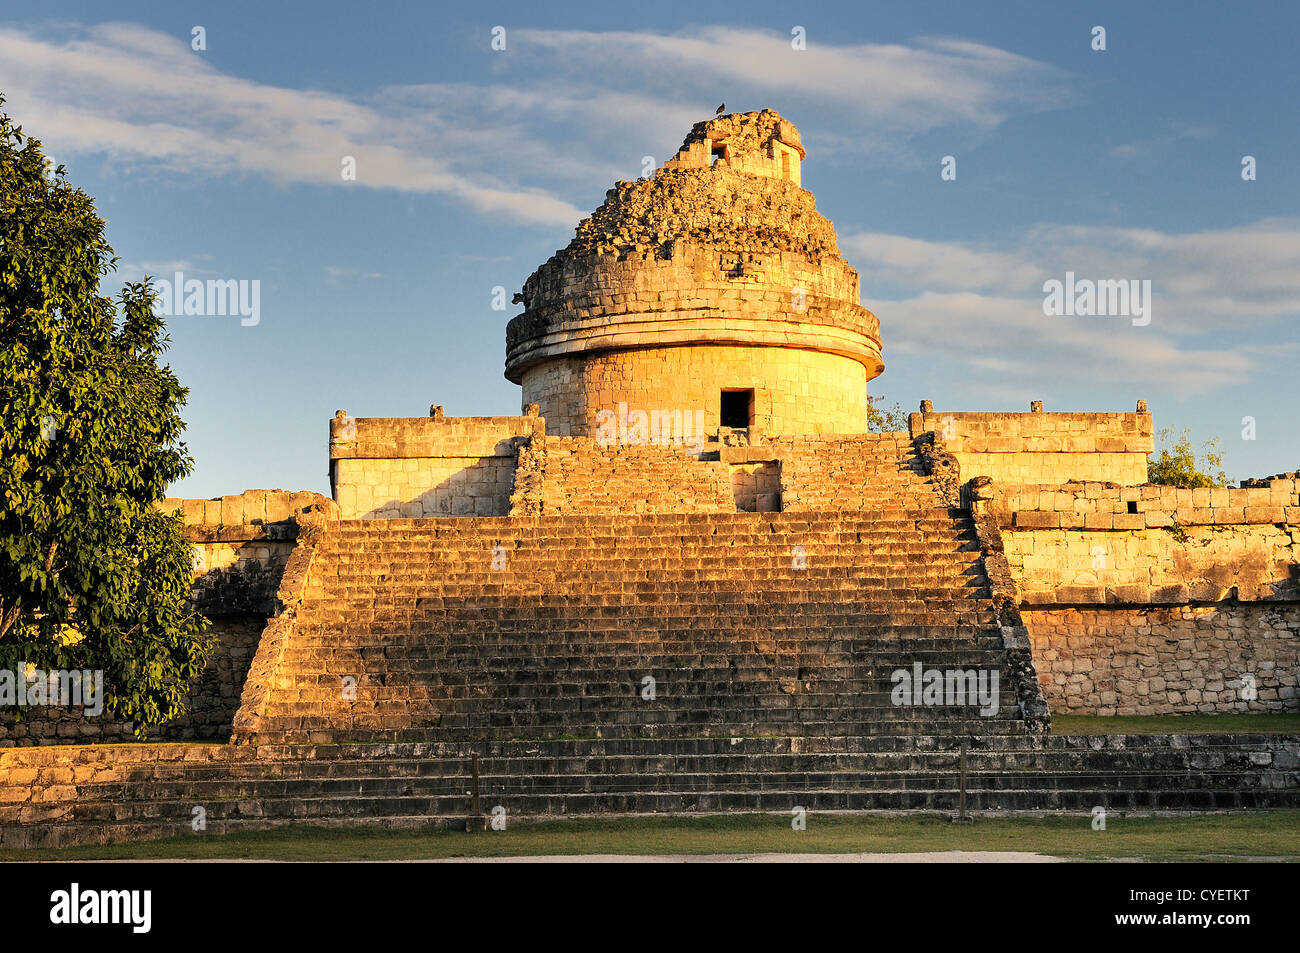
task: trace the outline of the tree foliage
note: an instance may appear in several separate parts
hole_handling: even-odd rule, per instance
[[[204,667],[213,649],[203,621],[187,604],[193,579],[191,552],[178,517],[154,509],[169,483],[189,473],[192,462],[180,438],[186,390],[158,359],[169,343],[162,320],[154,314],[149,280],[125,285],[116,299],[100,295],[99,281],[117,266],[91,198],[67,182],[63,167],[51,171],[38,141],[27,137],[0,111],[0,501],[0,667],[12,670],[28,662],[41,669],[103,670],[109,714],[134,721],[137,734],[180,713],[187,686]]]
[[[1209,439],[1203,444],[1199,457],[1192,443],[1189,429],[1178,432],[1171,426],[1158,431],[1159,453],[1148,461],[1148,483],[1188,488],[1223,487],[1229,485],[1226,476],[1222,470],[1223,456],[1218,449],[1218,439]]]
[[[887,410],[882,410],[884,395],[874,396],[867,395],[868,409],[867,431],[873,433],[883,433],[904,431],[908,430],[907,416],[902,410],[900,405],[896,402]]]

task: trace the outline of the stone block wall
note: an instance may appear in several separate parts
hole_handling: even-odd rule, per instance
[[[1274,480],[1268,487],[1247,489],[1181,489],[1158,486],[1121,487],[1095,483],[999,488],[991,506],[1003,528],[1008,558],[1020,582],[1024,602],[1035,604],[1172,604],[1226,600],[1300,599],[1300,540],[1295,539],[1300,519],[1300,480]]]
[[[210,663],[188,691],[185,714],[150,731],[150,740],[227,740],[245,679],[268,618],[277,611],[276,592],[299,533],[299,521],[309,515],[336,516],[334,502],[316,493],[253,489],[242,494],[205,500],[167,498],[158,508],[184,515],[186,536],[193,545],[195,575],[191,600],[195,608],[209,619],[216,644]],[[0,747],[58,744],[122,742],[134,740],[131,723],[106,717],[87,718],[83,710],[33,706],[21,712],[0,711]]]
[[[509,516],[554,515],[569,513],[736,512],[730,465],[717,460],[699,460],[688,448],[667,446],[602,445],[592,438],[547,436],[534,439],[520,454],[519,474]]]
[[[901,507],[932,507],[940,505],[940,499],[924,473],[913,442],[906,433],[860,433],[855,435],[774,437],[763,447],[780,461],[782,509],[789,510],[876,511]]]
[[[928,410],[910,415],[909,426],[913,437],[932,431],[942,441],[944,449],[959,460],[963,480],[985,475],[1000,484],[1058,484],[1073,480],[1105,481],[1127,485],[1147,482],[1147,459],[1154,446],[1152,415],[1146,412],[1124,413],[965,413]]]
[[[1147,608],[1098,606],[1023,611],[1044,693],[1054,713],[1101,715],[1155,715],[1240,712],[1297,711],[1297,673],[1300,669],[1300,604],[1226,603],[1211,605],[1185,605]]]
[[[520,444],[545,432],[546,422],[538,416],[498,417],[351,418],[343,414],[330,422],[330,473],[334,497],[339,506],[341,518],[406,518],[507,515]]]
[[[1285,477],[1248,489],[1184,489],[1092,483],[998,487],[988,505],[1001,527],[1007,561],[1016,580],[1040,678],[1053,711],[1107,715],[1297,710],[1296,680],[1300,665],[1300,481]]]
[[[743,512],[778,512],[782,509],[781,498],[782,477],[780,460],[729,464],[733,494],[737,510]]]

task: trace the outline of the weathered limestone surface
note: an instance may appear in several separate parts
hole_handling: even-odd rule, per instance
[[[547,428],[554,434],[596,435],[602,412],[616,415],[621,402],[630,411],[675,411],[695,417],[701,411],[706,431],[716,431],[720,424],[720,392],[725,389],[754,390],[752,425],[770,433],[852,433],[864,431],[867,412],[867,387],[861,363],[849,357],[820,351],[732,344],[684,344],[672,347],[659,346],[667,339],[663,333],[650,332],[637,348],[578,356],[562,356],[527,369],[523,375],[525,399],[547,407]]]
[[[704,169],[713,165],[755,175],[788,180],[799,186],[801,178],[801,161],[806,155],[797,129],[771,109],[759,112],[725,115],[695,124],[675,157],[664,164],[666,169]]]
[[[776,437],[768,444],[781,463],[783,509],[795,511],[843,511],[870,512],[898,505],[937,507],[944,504],[925,472],[911,439],[903,433],[888,433],[817,437]]]
[[[1122,487],[1097,483],[1002,488],[992,504],[1008,539],[1008,556],[1021,579],[1026,602],[1053,604],[1119,603],[1153,605],[1202,602],[1300,599],[1300,546],[1295,529],[1300,520],[1300,481],[1282,478],[1264,487],[1245,489],[1181,489],[1158,486]]]
[[[330,423],[330,468],[333,490],[343,518],[465,516],[507,514],[520,441],[545,433],[545,421],[536,416],[500,417],[351,418],[341,412]]]
[[[520,480],[511,499],[510,516],[586,513],[591,514],[674,512],[736,512],[730,468],[721,462],[700,460],[684,447],[652,445],[601,445],[591,438],[547,436],[533,439],[520,458]]]
[[[194,807],[206,809],[206,835],[264,829],[286,824],[414,830],[466,827],[473,753],[477,754],[481,787],[513,817],[627,813],[762,811],[785,814],[793,804],[811,811],[878,810],[953,813],[958,807],[962,738],[770,737],[626,738],[346,745],[122,745],[0,749],[0,849],[54,847],[193,834]],[[1098,804],[1117,812],[1240,810],[1296,807],[1300,774],[1300,738],[1287,735],[1172,735],[984,736],[966,754],[970,780],[964,803],[972,811],[1026,810],[1066,812],[1085,817]]]
[[[535,439],[521,449],[510,516],[535,516],[561,513],[871,511],[900,506],[938,507],[945,504],[923,469],[912,441],[904,434],[866,434],[831,436],[778,437],[750,443],[759,434],[753,430],[724,437],[730,444],[711,439],[698,445],[602,445],[591,437],[547,437]]]

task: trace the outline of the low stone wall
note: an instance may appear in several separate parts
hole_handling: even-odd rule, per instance
[[[992,507],[1006,525],[1031,529],[1054,528],[1077,528],[1133,530],[1151,527],[1232,525],[1241,524],[1300,524],[1300,479],[1276,477],[1263,485],[1246,488],[1214,488],[1188,489],[1157,485],[1119,486],[1109,482],[1074,482],[1052,485],[1030,485],[998,484]]]
[[[426,418],[350,418],[341,412],[330,423],[330,472],[333,495],[339,506],[341,518],[411,518],[457,516],[496,516],[507,515],[520,444],[545,432],[545,420],[537,416],[507,417],[444,417],[440,415]]]
[[[253,490],[237,495],[207,500],[167,499],[158,508],[181,513],[186,520],[185,535],[193,543],[195,575],[191,601],[196,609],[209,619],[216,644],[210,663],[188,691],[185,714],[153,729],[149,737],[161,740],[228,739],[244,682],[268,619],[278,611],[277,591],[298,537],[300,522],[314,516],[333,516],[337,512],[333,502],[317,493],[273,490]],[[0,747],[135,740],[131,723],[102,717],[86,717],[83,709],[36,707],[17,712],[0,710]]]
[[[984,475],[1001,484],[1056,484],[1071,480],[1095,480],[1138,485],[1147,480],[1147,456],[1154,448],[1152,416],[1144,411],[1132,413],[988,413],[942,412],[930,409],[909,415],[909,427],[913,438],[932,431],[941,440],[945,450],[958,459],[964,480]]]

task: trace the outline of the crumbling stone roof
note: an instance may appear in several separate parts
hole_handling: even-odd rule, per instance
[[[817,265],[827,260],[842,263],[833,224],[816,210],[814,196],[790,181],[740,172],[724,163],[714,168],[661,168],[651,178],[619,182],[607,192],[605,202],[577,226],[574,239],[531,275],[517,299],[531,307],[543,271],[560,269],[573,260],[591,255],[612,255],[618,259],[641,257],[671,258],[673,243],[686,242],[709,246],[724,254],[768,254],[784,251],[800,255]],[[770,108],[757,112],[729,114],[696,124],[683,142],[682,151],[705,141],[724,145],[734,162],[747,155],[766,154],[777,140],[805,155],[796,127]]]
[[[695,124],[682,144],[681,151],[685,151],[694,143],[707,140],[713,143],[726,142],[732,154],[750,153],[767,154],[770,150],[772,141],[777,140],[795,148],[802,159],[806,157],[797,128],[773,110],[765,109],[758,112],[728,114]]]
[[[840,258],[833,224],[816,210],[814,196],[791,182],[717,168],[693,170],[660,170],[653,178],[621,183],[607,192],[605,203],[578,225],[574,240],[556,255],[560,259],[591,253],[596,254],[663,251],[670,242],[687,241],[711,246],[722,252],[794,252],[814,262]]]

